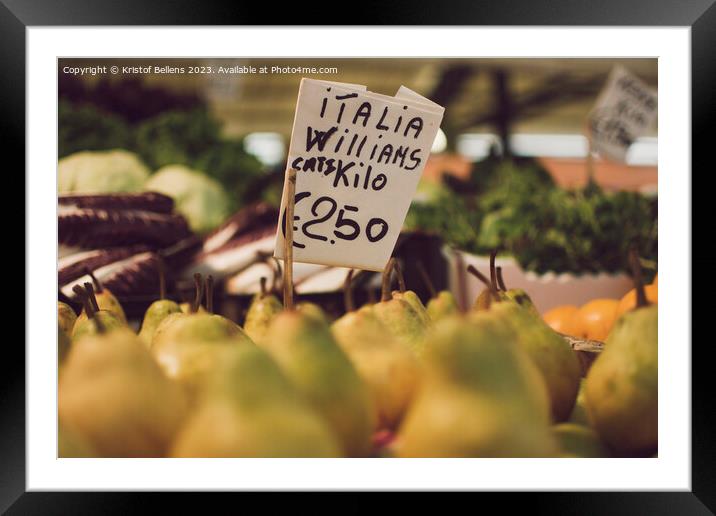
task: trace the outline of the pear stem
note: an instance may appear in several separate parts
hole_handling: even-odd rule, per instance
[[[87,298],[91,304],[94,312],[98,312],[100,309],[97,301],[92,283],[86,282],[84,284],[85,291],[87,292]]]
[[[86,267],[85,269],[85,273],[91,278],[94,288],[97,293],[102,293],[103,291],[103,287],[102,285],[93,273],[93,271]]]
[[[286,176],[286,201],[285,214],[286,218],[284,244],[284,280],[283,284],[284,294],[284,309],[289,310],[294,310],[293,289],[293,231],[296,181],[296,170],[292,168],[288,168]]]
[[[344,295],[344,305],[346,313],[355,311],[355,305],[352,290],[352,280],[354,272],[354,269],[350,269],[347,274],[344,283],[343,291]]]
[[[437,292],[432,281],[431,280],[427,271],[423,263],[419,261],[416,264],[417,269],[425,286],[429,292],[431,298],[437,297]]]
[[[206,309],[208,313],[213,314],[213,303],[214,283],[212,275],[208,275],[205,281],[206,305]]]
[[[93,304],[96,304],[96,299],[92,300],[91,298],[94,298],[94,291],[90,297],[90,292],[87,288],[92,289],[92,284],[87,282],[84,289],[78,285],[73,286],[73,290],[81,300],[88,318],[94,324],[97,332],[101,334],[106,332],[106,328],[99,317],[95,317],[96,313]]]
[[[263,276],[260,279],[260,291],[261,297],[265,297],[267,293],[266,285],[267,281],[267,277]]]
[[[159,254],[157,264],[159,279],[159,299],[162,300],[166,298],[166,287],[165,266],[163,258]]]
[[[391,293],[390,289],[391,285],[392,274],[395,264],[395,258],[391,258],[385,268],[382,275],[381,292],[381,302],[388,301],[391,299]]]
[[[647,299],[642,275],[642,271],[640,262],[638,252],[635,246],[631,246],[629,253],[629,259],[633,277],[635,283],[636,299],[636,309],[650,305],[648,299]]]
[[[90,318],[94,315],[92,306],[88,303],[87,298],[87,293],[82,286],[78,285],[74,285],[72,289],[75,294],[76,294],[77,298],[82,305],[88,317]]]
[[[497,254],[497,250],[493,250],[490,254],[490,281],[492,285],[497,286],[498,284],[497,280],[497,276],[495,264],[495,259]]]
[[[394,264],[394,268],[393,269],[398,279],[399,289],[402,294],[406,291],[406,285],[403,274],[402,267],[397,259]]]
[[[198,310],[203,296],[203,289],[202,276],[199,272],[194,274],[195,292],[195,296],[193,301],[191,305],[191,312],[195,314]]]
[[[493,299],[499,302],[500,300],[499,296],[495,287],[485,275],[484,275],[471,264],[467,266],[467,271],[477,277],[489,290]]]
[[[506,292],[508,290],[505,284],[502,273],[502,267],[496,267],[497,284],[501,290]]]

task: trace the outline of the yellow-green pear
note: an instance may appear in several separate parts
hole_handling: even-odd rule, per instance
[[[166,298],[166,283],[163,263],[160,260],[159,271],[159,299],[151,304],[146,310],[138,336],[144,341],[147,346],[151,346],[154,333],[161,322],[169,315],[182,312],[180,306],[175,302]]]
[[[373,405],[376,414],[375,419],[378,429],[394,429],[399,425],[419,385],[420,375],[419,363],[413,353],[405,346],[397,341],[371,310],[366,308],[348,312],[331,325],[332,334],[353,363],[361,377],[371,392]]]
[[[587,375],[585,389],[587,411],[593,426],[605,443],[618,455],[637,456],[650,456],[658,450],[658,305],[649,305],[642,280],[640,263],[636,251],[632,249],[630,257],[636,288],[636,308],[622,315],[616,322],[605,342],[604,350],[593,363]]]
[[[165,377],[140,339],[125,327],[93,335],[87,335],[73,342],[73,347],[64,365],[59,386],[59,417],[68,429],[82,436],[102,457],[159,457],[164,455],[185,414],[186,402],[181,388]]]
[[[340,445],[328,424],[297,392],[268,354],[256,346],[243,346],[227,350],[208,381],[203,388],[198,406],[181,430],[172,448],[172,455],[176,457],[276,457],[341,457]]]
[[[77,316],[74,310],[70,306],[65,303],[58,301],[58,320],[59,326],[68,336],[72,333],[75,322],[76,322]]]
[[[565,421],[571,413],[578,393],[581,376],[579,360],[569,344],[529,309],[505,296],[503,292],[498,291],[496,286],[471,265],[468,270],[486,284],[488,295],[482,310],[472,311],[472,316],[488,313],[514,328],[518,337],[517,341],[541,372],[547,387],[550,399],[552,417],[555,422]]]
[[[269,326],[274,318],[283,310],[283,306],[276,296],[266,290],[266,278],[261,277],[261,291],[254,296],[248,310],[244,324],[244,330],[247,334],[254,342],[259,343],[263,341],[268,331]]]
[[[372,306],[374,314],[393,335],[397,339],[402,343],[408,346],[418,355],[422,353],[425,335],[429,326],[425,317],[420,315],[406,299],[392,297],[390,293],[390,282],[396,259],[392,257],[383,273],[381,301]]]
[[[152,354],[167,376],[179,382],[186,388],[190,398],[194,398],[202,383],[221,359],[221,355],[225,348],[243,345],[253,345],[252,341],[239,326],[225,317],[211,313],[212,307],[208,302],[207,312],[201,313],[197,312],[188,314],[180,313],[170,314],[159,324],[152,339],[151,348]],[[212,288],[212,281],[210,276],[207,280],[207,296],[211,300]]]
[[[534,365],[517,343],[514,330],[489,315],[469,319],[455,316],[438,321],[429,335],[423,360],[425,372],[419,393],[411,406],[401,427],[394,447],[399,457],[548,457],[557,454],[556,442],[550,431],[547,393],[543,380]]]
[[[436,321],[459,313],[459,308],[456,300],[453,294],[449,291],[444,290],[437,293],[437,295],[429,300],[426,309],[432,321]]]
[[[329,328],[325,323],[296,311],[288,310],[275,317],[263,344],[297,390],[327,421],[337,436],[346,455],[356,457],[367,456],[371,448],[371,436],[374,425],[370,394],[350,360],[333,338]]]
[[[77,284],[73,289],[78,297],[82,302],[84,306],[82,313],[76,320],[72,330],[72,340],[76,340],[88,335],[94,335],[115,329],[122,328],[127,328],[126,324],[113,312],[99,308],[97,300],[91,283],[85,283],[83,288]]]
[[[98,281],[91,270],[87,270],[86,273],[91,278],[97,305],[100,310],[105,310],[114,313],[123,324],[127,324],[126,316],[122,306],[118,299]],[[84,310],[78,318],[87,318],[87,314]]]

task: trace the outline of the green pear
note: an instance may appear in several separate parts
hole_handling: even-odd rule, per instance
[[[408,302],[402,299],[391,299],[386,301],[382,301],[373,305],[373,311],[375,315],[391,333],[398,340],[409,347],[419,356],[422,352],[424,345],[424,341],[428,327],[424,320],[414,309]]]
[[[578,358],[567,342],[538,317],[515,302],[504,301],[491,305],[490,311],[495,317],[500,317],[514,327],[517,333],[520,346],[524,349],[543,375],[550,396],[552,417],[555,422],[565,421],[570,415],[574,407],[578,393],[581,379],[581,369]]]
[[[329,324],[330,320],[328,316],[322,308],[318,304],[310,302],[303,301],[296,305],[296,310],[301,313],[309,317],[312,317],[321,322],[325,324]]]
[[[453,294],[449,291],[444,290],[437,293],[437,295],[429,300],[426,309],[429,316],[432,321],[436,321],[459,313],[457,302]]]
[[[201,275],[195,275],[196,295],[192,308],[194,313],[173,313],[165,317],[154,332],[150,346],[152,354],[167,376],[184,386],[191,401],[194,401],[203,383],[221,360],[221,356],[226,349],[244,345],[253,345],[252,341],[238,325],[226,318],[212,313],[213,285],[212,277],[208,276],[206,282],[206,294],[207,304],[205,312],[199,312],[198,307],[202,297],[202,288]]]
[[[581,370],[578,358],[566,341],[528,308],[507,296],[504,291],[497,290],[497,286],[480,273],[477,269],[471,266],[467,269],[486,284],[487,295],[481,303],[480,309],[472,312],[472,316],[488,313],[513,327],[518,337],[518,343],[532,360],[542,374],[549,393],[552,417],[555,422],[565,421],[572,412],[578,392],[581,376]]]
[[[395,445],[397,455],[401,457],[543,457],[554,456],[558,450],[549,426],[548,399],[544,383],[534,365],[517,343],[514,330],[489,314],[474,318],[450,317],[437,322],[430,333],[423,360],[425,371],[421,388],[402,424]]]
[[[73,309],[65,303],[58,301],[58,319],[59,327],[68,335],[72,333],[75,322],[76,322],[77,316]]]
[[[181,307],[175,302],[166,298],[166,283],[163,260],[159,259],[159,299],[151,304],[147,309],[144,316],[139,334],[140,339],[144,341],[147,346],[151,346],[154,333],[161,322],[169,315],[182,312]]]
[[[403,291],[392,291],[392,299],[402,299],[406,301],[420,317],[426,327],[430,325],[432,321],[425,306],[415,292],[410,290]]]
[[[202,383],[221,359],[221,354],[225,348],[246,345],[253,345],[251,340],[238,325],[219,315],[204,313],[187,314],[176,313],[168,316],[159,324],[151,343],[151,352],[157,362],[168,377],[177,381],[185,387],[189,396],[193,400]]]
[[[255,346],[243,346],[226,350],[219,365],[204,386],[198,406],[181,430],[172,448],[172,455],[176,457],[337,457],[341,455],[339,443],[327,423],[296,391],[277,365],[266,352]]]
[[[408,346],[418,355],[422,353],[425,336],[429,326],[426,320],[426,316],[421,316],[409,302],[400,296],[396,297],[390,295],[390,284],[393,271],[397,262],[392,257],[383,273],[381,301],[372,306],[373,313],[393,335],[397,340]]]
[[[73,342],[73,348],[64,365],[59,385],[59,417],[69,430],[83,436],[102,457],[158,457],[164,455],[185,414],[186,401],[180,388],[164,376],[141,340],[125,327],[85,336]]]
[[[122,328],[127,328],[126,324],[121,321],[114,312],[101,310],[93,314],[92,318],[82,316],[78,317],[72,332],[72,339],[76,340],[86,335],[95,335],[99,333],[97,322],[107,330]]]
[[[184,302],[179,304],[180,309],[182,313],[187,314],[192,313],[192,303],[188,302]],[[196,310],[196,312],[202,313],[206,313],[206,311],[204,307],[203,306],[199,306]]]
[[[590,420],[603,441],[618,455],[635,456],[651,456],[658,452],[658,305],[649,305],[642,279],[641,265],[636,251],[633,247],[629,255],[635,285],[636,299],[636,308],[623,314],[615,323],[606,340],[604,350],[595,360],[587,375],[585,388],[586,404]]]
[[[263,341],[268,331],[269,326],[272,320],[283,310],[283,306],[276,296],[266,291],[265,283],[266,279],[261,277],[261,292],[255,295],[249,307],[244,324],[244,330],[254,342],[259,343]]]
[[[617,321],[606,340],[604,350],[593,363],[586,378],[586,404],[590,421],[601,437],[619,455],[650,455],[656,450],[658,442],[658,306],[652,305],[623,314]]]
[[[419,364],[413,353],[405,346],[396,340],[369,308],[347,313],[332,324],[331,329],[333,336],[352,362],[361,377],[370,390],[378,429],[394,429],[399,425],[418,387],[420,376]]]
[[[502,268],[495,266],[495,258],[496,254],[494,251],[490,257],[490,282],[495,288],[500,301],[511,301],[522,307],[534,315],[540,318],[540,315],[530,296],[522,289],[516,288],[508,289],[505,284],[502,274]],[[473,311],[488,310],[491,300],[491,288],[486,286],[476,300],[473,306]],[[472,271],[475,267],[469,267],[468,270]]]
[[[99,309],[114,313],[121,322],[126,325],[127,321],[125,313],[121,304],[115,296],[99,282],[91,271],[87,270],[87,275],[91,278],[97,305]],[[83,310],[79,317],[80,318],[87,318],[87,313]]]
[[[599,437],[594,430],[584,426],[572,423],[561,423],[553,426],[553,432],[558,442],[562,457],[576,457],[591,458],[610,457],[608,449],[600,442]]]
[[[356,457],[367,456],[371,448],[371,436],[374,425],[370,394],[350,360],[333,338],[328,326],[314,318],[295,311],[284,311],[273,320],[263,345],[269,352],[298,391],[327,421],[339,439],[346,455]]]
[[[178,304],[172,300],[164,299],[160,299],[152,303],[146,310],[139,334],[140,339],[148,346],[150,346],[155,332],[160,323],[169,315],[182,313]]]

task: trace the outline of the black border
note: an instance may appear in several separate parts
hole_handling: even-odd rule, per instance
[[[363,0],[349,17],[340,16],[326,24],[379,25],[575,25],[580,26],[623,25],[690,26],[692,39],[692,168],[713,169],[713,157],[709,161],[716,122],[716,7],[713,0],[523,0],[436,2]],[[11,168],[25,170],[25,30],[29,25],[278,25],[302,23],[316,25],[323,22],[315,13],[321,12],[318,3],[304,4],[282,3],[279,10],[265,2],[199,2],[191,0],[63,0],[0,0],[0,124],[3,149],[15,158]],[[529,512],[596,514],[712,514],[716,509],[716,444],[713,427],[715,410],[711,386],[704,381],[702,388],[694,382],[692,413],[692,493],[548,493],[512,494],[495,499],[503,511],[529,504]],[[149,507],[160,496],[151,494],[89,493],[25,493],[25,351],[9,338],[3,352],[0,399],[0,464],[0,510],[16,514],[69,514],[128,513]],[[707,359],[712,339],[693,349],[693,377],[704,380],[712,376],[713,363]],[[174,494],[186,513],[199,501],[194,496]],[[694,223],[709,219],[706,204],[695,204]],[[709,254],[693,255],[693,265],[713,265]],[[702,303],[692,307],[705,318],[708,307]],[[329,11],[344,12],[334,3]],[[195,507],[203,512],[207,507],[202,504]]]

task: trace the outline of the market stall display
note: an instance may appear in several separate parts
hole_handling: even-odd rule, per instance
[[[231,134],[230,102],[218,111],[216,97],[167,90],[138,81],[119,84],[102,82],[61,84],[58,172],[58,452],[60,457],[651,457],[658,453],[658,197],[653,189],[606,187],[586,168],[586,180],[568,189],[539,156],[520,156],[511,151],[504,123],[501,150],[493,146],[483,159],[468,160],[451,147],[431,160],[429,146],[441,120],[446,131],[465,116],[440,107],[457,101],[437,86],[429,98],[403,87],[395,97],[372,93],[353,84],[342,84],[338,100],[369,97],[393,125],[376,118],[360,127],[371,111],[360,101],[345,119],[339,103],[308,102],[300,134],[310,120],[305,159],[319,162],[309,152],[326,144],[316,126],[333,107],[345,142],[374,139],[398,174],[404,172],[400,156],[381,136],[402,127],[401,113],[434,122],[429,135],[414,151],[425,159],[426,176],[407,176],[386,199],[368,196],[352,204],[350,188],[360,188],[360,177],[340,192],[328,217],[319,202],[293,210],[302,197],[281,190],[295,174],[312,174],[309,189],[324,198],[337,187],[323,181],[330,172],[287,162],[287,155],[269,165],[247,151],[242,135]],[[359,204],[368,221],[389,218],[394,243],[379,259],[352,235],[375,236],[353,220]],[[298,252],[310,263],[292,263],[295,242],[331,242],[331,235],[345,240],[345,251]],[[310,224],[336,215],[338,225],[313,234]],[[339,82],[309,81],[321,95]],[[154,98],[154,106],[136,107],[132,98]],[[352,148],[344,147],[341,156],[352,160]],[[406,145],[402,131],[392,143]],[[378,212],[392,201],[389,216]],[[591,96],[599,89],[588,81]]]

